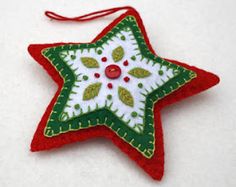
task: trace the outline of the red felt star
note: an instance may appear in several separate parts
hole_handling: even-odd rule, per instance
[[[44,131],[51,112],[64,84],[62,77],[60,75],[48,60],[40,53],[46,48],[53,47],[65,44],[66,43],[55,43],[53,44],[34,44],[29,46],[28,51],[37,62],[45,68],[48,73],[58,85],[58,89],[42,118],[34,135],[31,145],[31,151],[41,151],[59,147],[63,145],[96,137],[105,137],[109,139],[118,147],[132,159],[153,178],[159,180],[162,178],[164,170],[164,157],[163,138],[161,121],[160,110],[166,106],[191,96],[207,89],[215,85],[219,82],[219,78],[213,74],[189,65],[173,60],[166,60],[175,64],[180,65],[190,70],[194,71],[198,76],[194,79],[169,95],[158,101],[155,105],[154,110],[155,137],[155,152],[151,158],[144,157],[140,152],[135,149],[129,144],[122,139],[114,132],[105,126],[97,126],[86,129],[64,133],[50,138],[44,135]],[[98,40],[108,33],[114,26],[127,16],[134,16],[142,33],[150,51],[155,54],[155,53],[150,44],[141,19],[137,11],[132,8],[128,7],[125,8],[129,10],[117,18],[100,33],[92,42],[94,42]],[[105,57],[101,61],[106,62]],[[100,76],[97,73],[95,77]],[[64,19],[64,17],[60,17],[60,19]],[[129,77],[125,79],[128,81]]]

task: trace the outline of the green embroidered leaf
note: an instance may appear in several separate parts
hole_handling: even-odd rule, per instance
[[[81,57],[81,60],[84,66],[86,66],[88,68],[98,68],[99,66],[99,64],[97,60],[93,58],[89,57]]]
[[[126,89],[120,86],[119,85],[118,92],[119,98],[124,104],[129,106],[132,107],[133,107],[134,103],[134,101],[133,97],[130,92]]]
[[[83,100],[88,100],[92,99],[97,96],[98,96],[98,94],[100,90],[102,83],[96,83],[89,85],[84,91],[83,96]]]
[[[123,50],[122,46],[120,46],[116,48],[112,51],[112,57],[115,62],[117,62],[121,60],[123,58],[124,54],[124,48]]]
[[[133,76],[137,78],[144,78],[150,76],[151,74],[149,71],[142,68],[137,67],[132,69],[128,72],[128,73]]]

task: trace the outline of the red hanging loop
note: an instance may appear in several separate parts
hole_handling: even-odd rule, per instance
[[[123,7],[119,7],[113,8],[97,11],[87,14],[77,17],[73,17],[71,18],[62,16],[50,11],[45,11],[45,15],[50,18],[55,20],[62,21],[75,21],[80,22],[92,20],[102,17],[112,14],[121,10],[133,10],[135,9],[129,6],[125,6]]]

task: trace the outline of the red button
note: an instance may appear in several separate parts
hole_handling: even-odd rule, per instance
[[[121,70],[120,67],[114,64],[107,66],[105,70],[105,74],[108,78],[113,79],[119,78],[121,74]]]

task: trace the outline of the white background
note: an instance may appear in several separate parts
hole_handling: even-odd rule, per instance
[[[139,187],[148,186],[173,187],[178,186],[185,187],[231,187],[236,186],[236,58],[236,0],[230,0],[137,0],[112,0],[65,0],[37,1],[27,0],[21,1],[1,0],[0,11],[0,186],[4,187],[65,186],[93,187],[122,186],[134,186]],[[148,176],[132,161],[110,142],[104,139],[98,139],[66,146],[53,151],[37,153],[30,153],[29,146],[33,135],[39,121],[52,97],[57,89],[56,85],[46,73],[30,56],[27,51],[27,46],[31,43],[74,42],[87,42],[93,39],[116,15],[86,23],[59,23],[55,21],[50,21],[43,14],[45,10],[51,10],[66,16],[77,16],[94,11],[123,5],[132,5],[140,12],[153,47],[160,56],[179,60],[216,73],[220,76],[221,82],[218,86],[198,95],[168,107],[162,111],[162,117],[164,132],[165,156],[165,175],[161,182],[154,181]]]

